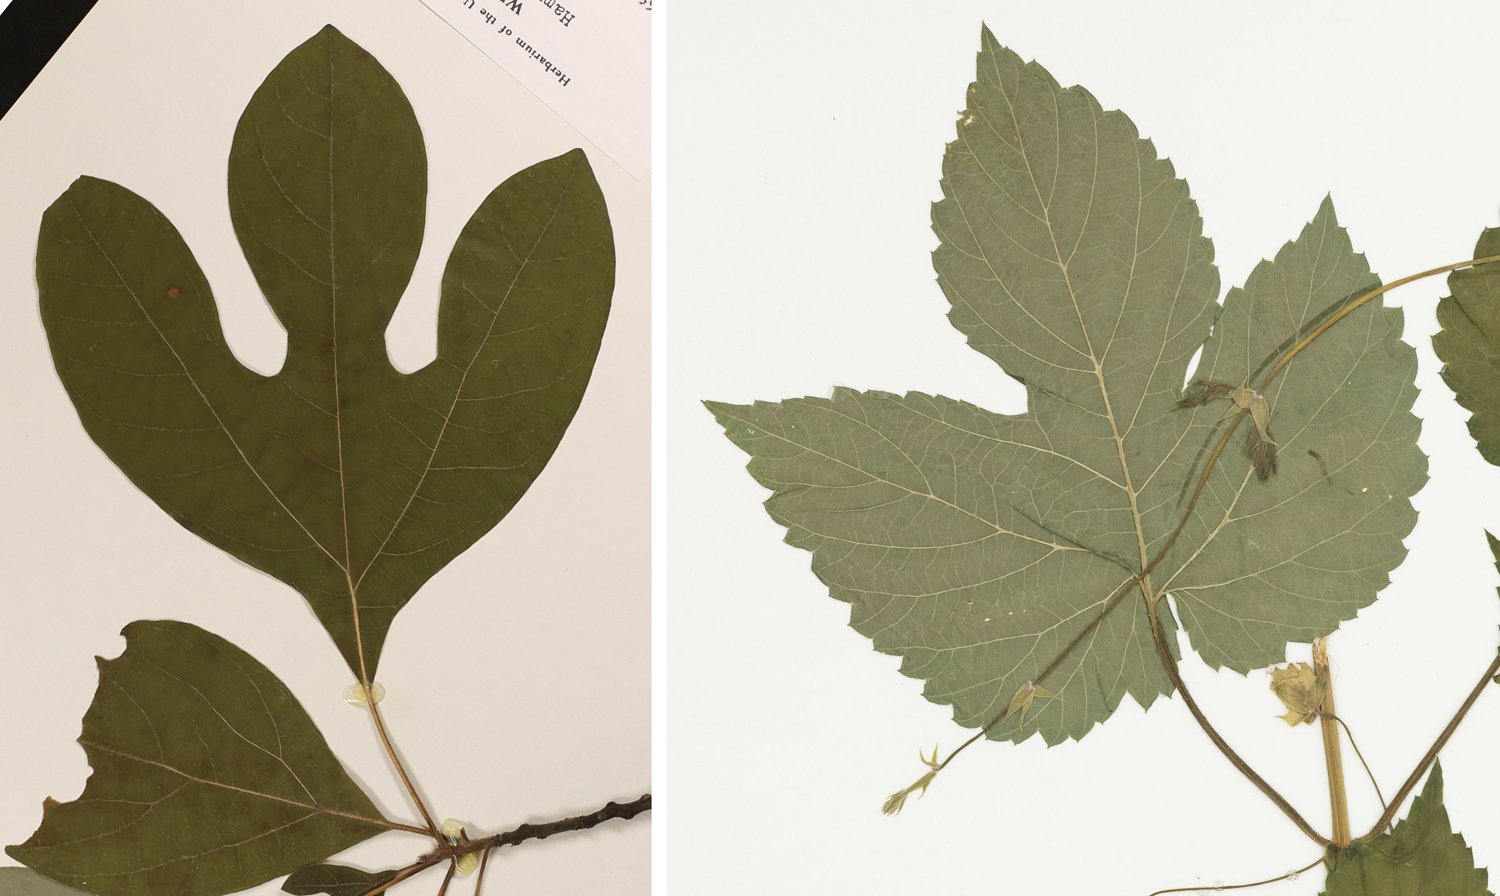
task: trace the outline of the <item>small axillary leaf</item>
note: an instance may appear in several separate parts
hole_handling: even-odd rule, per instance
[[[1006,712],[1006,718],[1019,712],[1020,716],[1019,722],[1024,723],[1026,713],[1035,697],[1051,698],[1055,699],[1056,695],[1038,686],[1033,681],[1027,681],[1020,686],[1013,697]]]
[[[935,743],[933,753],[930,759],[919,750],[919,759],[932,770],[918,779],[913,785],[890,796],[882,807],[882,814],[889,815],[899,814],[908,796],[913,792],[920,791],[919,796],[925,795],[926,789],[932,782],[943,764],[937,761],[938,745]]]

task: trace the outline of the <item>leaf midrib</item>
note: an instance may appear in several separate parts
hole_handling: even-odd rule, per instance
[[[448,427],[457,408],[468,378],[480,356],[482,350],[476,349],[465,366],[439,430],[417,482],[384,538],[359,576],[351,585],[351,593],[355,592],[367,574],[384,552],[385,548],[405,517],[421,489],[441,447]],[[532,245],[517,267],[514,275],[491,317],[482,346],[494,335],[495,326],[518,282],[561,210],[563,199],[567,194],[577,173],[576,159],[568,174],[568,180],[559,192],[559,199],[553,206],[548,220],[540,229]]]
[[[314,814],[328,814],[388,829],[411,830],[426,834],[426,829],[411,828],[384,819],[303,802],[221,782],[198,777],[166,763],[152,760],[105,746],[96,742],[80,738],[78,742],[83,746],[170,772],[193,784],[223,789],[304,809]]]
[[[1092,344],[1092,339],[1078,303],[1067,262],[1062,255],[1051,220],[1049,203],[1042,197],[1012,100],[1002,81],[998,66],[994,66],[995,83],[1005,101],[1012,121],[1016,122],[1015,133],[1016,143],[1043,215],[1043,221],[1054,249],[1055,260],[1061,271],[1088,351],[1115,445],[1124,480],[1122,487],[1128,498],[1137,540],[1141,571],[1148,565],[1147,550],[1136,493],[1131,480],[1131,473],[1100,362]],[[1091,182],[1091,191],[1097,183],[1098,166],[1098,115],[1090,115],[1095,131],[1094,150],[1095,176]],[[1150,576],[1142,576],[1141,587],[1149,602],[1153,599]],[[1051,91],[1055,121],[1060,120],[1061,114],[1056,105],[1057,91]],[[1121,300],[1121,316],[1129,297],[1128,290]],[[1133,252],[1131,268],[1132,279],[1138,254]],[[1133,233],[1139,239],[1139,218]],[[1141,168],[1137,163],[1136,170],[1138,180]],[[997,57],[992,48],[992,60]],[[1089,211],[1093,208],[1090,196]],[[1058,143],[1063,141],[1059,132]]]
[[[765,435],[779,440],[798,449],[825,459],[832,463],[857,472],[871,479],[905,491],[911,495],[930,499],[994,529],[996,534],[1002,534],[1033,542],[1054,552],[1061,551],[1093,552],[1081,546],[1060,545],[1055,542],[1049,542],[1009,530],[968,510],[929,492],[922,492],[884,477],[880,477],[840,459],[776,433],[769,432],[760,426],[742,418],[732,418],[758,429]],[[865,423],[831,408],[824,409],[855,424],[868,427]],[[1064,537],[1046,530],[1056,538]],[[882,439],[886,438],[883,433],[876,432]],[[952,547],[955,545],[943,545],[938,547]]]
[[[74,203],[70,192],[68,198],[70,208],[100,255],[110,267],[120,285],[131,297],[137,308],[170,353],[205,407],[212,416],[219,430],[225,434],[242,462],[266,491],[306,535],[310,542],[321,551],[338,567],[338,560],[307,527],[261,475],[198,382],[191,369],[182,358],[145,306],[136,290],[132,288],[116,264],[114,259],[99,240]]]

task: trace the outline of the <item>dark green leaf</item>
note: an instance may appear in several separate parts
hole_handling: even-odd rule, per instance
[[[0,868],[0,896],[77,896],[81,891],[66,886],[41,876],[29,868]]]
[[[1079,638],[1042,685],[1057,695],[991,728],[994,739],[1021,739],[1039,730],[1049,743],[1081,736],[1131,694],[1144,706],[1171,688],[1153,646],[1146,602],[1134,592],[1090,630],[1113,596],[1164,548],[1223,429],[1237,389],[1259,383],[1282,352],[1347,299],[1379,284],[1324,201],[1310,225],[1217,306],[1218,275],[1189,188],[1120,112],[1105,112],[1083,88],[1062,89],[1044,69],[999,46],[985,29],[975,82],[944,159],[943,198],[933,209],[938,280],[953,307],[949,319],[983,353],[1028,387],[1029,412],[1007,417],[946,397],[837,390],[833,397],[741,406],[709,403],[730,438],[752,456],[750,473],[775,492],[766,505],[835,596],[853,603],[852,624],[885,652],[903,655],[902,672],[927,680],[927,698],[954,706],[955,720],[968,727],[987,724]],[[1262,425],[1280,448],[1276,475],[1260,482],[1245,447],[1259,429],[1247,419],[1217,465],[1179,541],[1144,583],[1155,600],[1173,593],[1193,643],[1208,663],[1243,671],[1283,660],[1288,641],[1311,641],[1371,602],[1406,553],[1401,541],[1416,520],[1409,498],[1426,480],[1426,459],[1416,447],[1415,354],[1401,339],[1402,315],[1374,300],[1314,341],[1265,392]],[[1202,346],[1196,378],[1224,383],[1221,399],[1177,410],[1190,357]],[[1171,645],[1175,624],[1163,600],[1157,609]]]
[[[26,843],[6,850],[14,858],[68,885],[108,896],[153,896],[166,893],[221,894],[248,888],[344,849],[392,827],[343,769],[300,704],[271,672],[235,645],[192,625],[171,621],[134,622],[125,628],[126,650],[117,660],[99,660],[100,684],[79,739],[94,770],[78,800],[64,804],[48,801],[41,826]]]
[[[209,286],[180,235],[150,203],[118,185],[82,177],[45,213],[37,252],[42,313],[58,372],[91,436],[135,483],[187,529],[303,593],[356,674],[373,675],[391,619],[425,581],[502,519],[545,466],[579,404],[602,338],[614,277],[613,241],[604,199],[581,149],[537,164],[506,180],[482,203],[460,235],[443,276],[437,361],[412,375],[398,373],[387,358],[383,332],[408,281],[421,240],[425,202],[425,153],[415,118],[398,84],[364,51],[329,26],[281,62],[251,99],[236,132],[230,163],[230,210],[244,253],[288,335],[287,359],[279,374],[265,378],[239,365],[224,340]]]
[[[393,879],[398,872],[393,871],[369,872],[347,866],[332,864],[313,864],[297,869],[283,884],[282,891],[299,896],[309,896],[313,894],[328,894],[332,896],[358,896]]]
[[[1351,852],[1340,857],[1335,868],[1328,875],[1324,896],[1488,896],[1487,870],[1475,868],[1472,852],[1460,834],[1453,833],[1442,801],[1443,784],[1440,766],[1436,761],[1422,792],[1414,801],[1408,817],[1397,824],[1393,833],[1383,833],[1367,844],[1355,844]]]

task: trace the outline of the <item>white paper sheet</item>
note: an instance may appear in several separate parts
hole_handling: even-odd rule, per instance
[[[467,0],[422,0],[431,9],[639,180],[650,168],[651,0]]]

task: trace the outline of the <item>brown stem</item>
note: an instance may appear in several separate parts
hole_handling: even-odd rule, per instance
[[[487,848],[483,850],[474,889],[474,896],[481,896],[488,860],[492,851]]]
[[[1371,782],[1383,811],[1388,807],[1377,782],[1367,762],[1364,760],[1350,729],[1346,722],[1340,717],[1332,715],[1325,715],[1320,712],[1320,718],[1331,718],[1339,724],[1348,738],[1368,777]]]
[[[611,801],[596,812],[538,824],[523,824],[512,830],[453,847],[454,854],[463,854],[482,849],[486,850],[503,846],[515,845],[530,839],[541,839],[560,833],[588,829],[613,819],[628,820],[651,809],[652,798],[650,794],[646,794],[635,800],[624,804]]]
[[[1247,884],[1223,885],[1211,887],[1215,890],[1225,890],[1250,888],[1293,878],[1311,869],[1324,861],[1324,857],[1320,855],[1318,859],[1300,869],[1271,878]],[[1155,891],[1149,896],[1159,896],[1163,894],[1183,892],[1202,892],[1208,888],[1201,886],[1195,886],[1174,888]]]
[[[1500,670],[1500,655],[1496,656],[1468,697],[1414,770],[1395,795],[1375,826],[1363,836],[1357,838],[1359,842],[1368,842],[1378,835],[1392,820],[1401,805],[1436,758],[1438,753],[1446,743],[1484,690]]]
[[[1315,676],[1326,682],[1323,700],[1319,708],[1320,724],[1323,741],[1333,823],[1332,844],[1341,852],[1352,843],[1338,729],[1335,719],[1335,709],[1330,667],[1327,655],[1327,637],[1316,641],[1313,652],[1313,668]]]
[[[611,801],[596,812],[538,824],[523,824],[512,830],[481,839],[452,843],[445,838],[437,850],[421,857],[411,865],[399,870],[395,878],[360,895],[376,896],[417,874],[445,861],[452,862],[466,854],[483,851],[476,888],[483,882],[483,876],[490,850],[500,846],[515,845],[530,839],[542,839],[558,833],[588,829],[612,819],[630,819],[651,809],[651,794],[646,794],[635,800],[622,804]]]
[[[456,871],[456,864],[450,861],[448,870],[443,880],[439,890],[436,896],[445,896],[449,885]]]
[[[391,741],[368,683],[360,682],[380,739],[400,778],[428,827],[427,833],[435,839],[441,841],[441,835],[437,826],[407,773]]]
[[[1226,743],[1209,722],[1197,705],[1181,677],[1175,660],[1168,649],[1159,619],[1153,605],[1150,614],[1152,631],[1159,655],[1174,685],[1202,729],[1232,764],[1279,808],[1308,836],[1321,846],[1327,846],[1331,841],[1317,832],[1279,793],[1266,782]]]
[[[611,801],[596,812],[535,824],[523,824],[509,831],[483,838],[443,844],[432,854],[422,859],[457,859],[468,854],[483,851],[487,860],[489,850],[508,845],[513,846],[531,839],[542,839],[561,833],[588,829],[613,819],[628,820],[651,809],[651,794],[646,794],[635,800],[624,804]]]
[[[362,893],[361,896],[377,896],[410,878],[444,861],[444,856],[424,856],[415,863],[400,870],[393,879]]]

